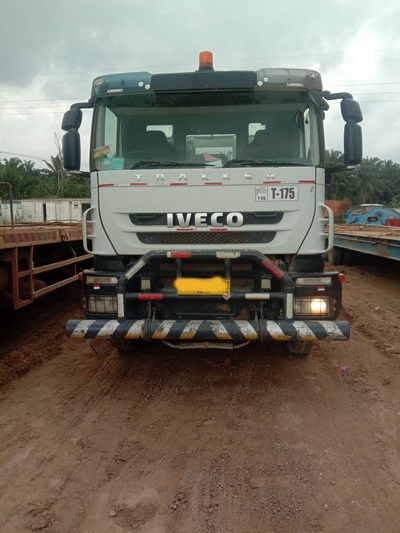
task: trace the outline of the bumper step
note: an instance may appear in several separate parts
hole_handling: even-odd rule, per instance
[[[347,321],[296,321],[284,320],[280,321],[264,320],[245,321],[241,320],[163,320],[148,319],[136,320],[121,319],[106,320],[69,320],[66,329],[68,337],[81,339],[104,338],[113,338],[155,340],[206,341],[231,341],[236,342],[281,340],[279,341],[298,340],[313,341],[325,339],[334,340],[348,340],[350,336],[350,329]]]

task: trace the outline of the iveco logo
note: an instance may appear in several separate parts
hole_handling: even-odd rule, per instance
[[[167,213],[167,227],[172,228],[175,226],[186,227],[192,226],[199,227],[205,227],[209,226],[218,227],[226,226],[233,227],[239,227],[243,225],[244,220],[242,214],[238,212],[223,213],[221,212],[217,212],[213,213]]]

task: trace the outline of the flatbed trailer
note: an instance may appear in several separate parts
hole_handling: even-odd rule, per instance
[[[400,261],[400,227],[368,225],[344,224],[336,224],[334,234],[334,247],[329,254],[329,259],[335,264],[350,263],[356,253],[368,254],[395,260]]]
[[[0,305],[17,309],[30,305],[39,297],[77,280],[80,271],[93,256],[89,253],[85,252],[82,245],[82,228],[80,223],[58,223],[18,224],[11,226],[0,226]]]

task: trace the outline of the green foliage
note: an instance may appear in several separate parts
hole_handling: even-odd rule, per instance
[[[356,168],[346,171],[336,172],[332,173],[330,182],[327,186],[327,198],[334,200],[348,200],[354,205],[358,205],[364,203],[380,203],[393,206],[400,201],[400,165],[390,160],[384,161],[377,158],[370,158],[366,157]],[[336,167],[343,163],[343,156],[340,152],[332,150],[326,153],[326,167]]]
[[[90,187],[88,178],[82,176],[69,174],[63,169],[62,160],[59,154],[54,157],[52,155],[49,162],[45,162],[48,168],[44,169],[36,169],[32,161],[22,161],[18,158],[3,159],[0,163],[0,182],[6,182],[11,184],[13,197],[15,199],[54,198],[88,198],[90,195]],[[0,197],[3,199],[9,199],[9,187],[0,185]]]
[[[64,170],[62,158],[60,153],[55,156],[50,156],[50,162],[44,161],[48,168],[43,170],[48,180],[49,191],[50,189],[54,191],[54,195],[59,198],[85,198],[90,196],[90,187],[88,178],[78,175],[70,174]]]
[[[90,188],[89,179],[86,177],[78,175],[69,175],[65,178],[63,196],[65,198],[90,198]]]
[[[22,199],[35,197],[39,194],[40,188],[39,171],[37,171],[31,161],[22,161],[19,159],[14,157],[4,161],[2,164],[0,161],[0,181],[10,183],[12,187],[14,198],[20,198]],[[0,197],[4,198],[8,198],[9,194],[9,188],[4,186],[0,186]]]

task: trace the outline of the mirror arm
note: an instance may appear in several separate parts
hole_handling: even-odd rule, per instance
[[[71,105],[70,107],[71,111],[73,109],[89,109],[94,107],[94,102],[89,100],[88,102],[76,103]]]
[[[70,174],[84,177],[89,178],[90,176],[90,172],[86,171],[76,170],[74,170],[69,172]]]
[[[322,94],[323,97],[327,100],[343,99],[347,98],[349,99],[353,99],[353,95],[349,93],[345,92],[337,93],[331,93],[328,91],[323,91]]]
[[[336,172],[340,172],[352,170],[357,167],[354,165],[348,165],[350,166],[343,165],[339,165],[341,166],[330,167],[325,169],[326,174],[331,174]]]

